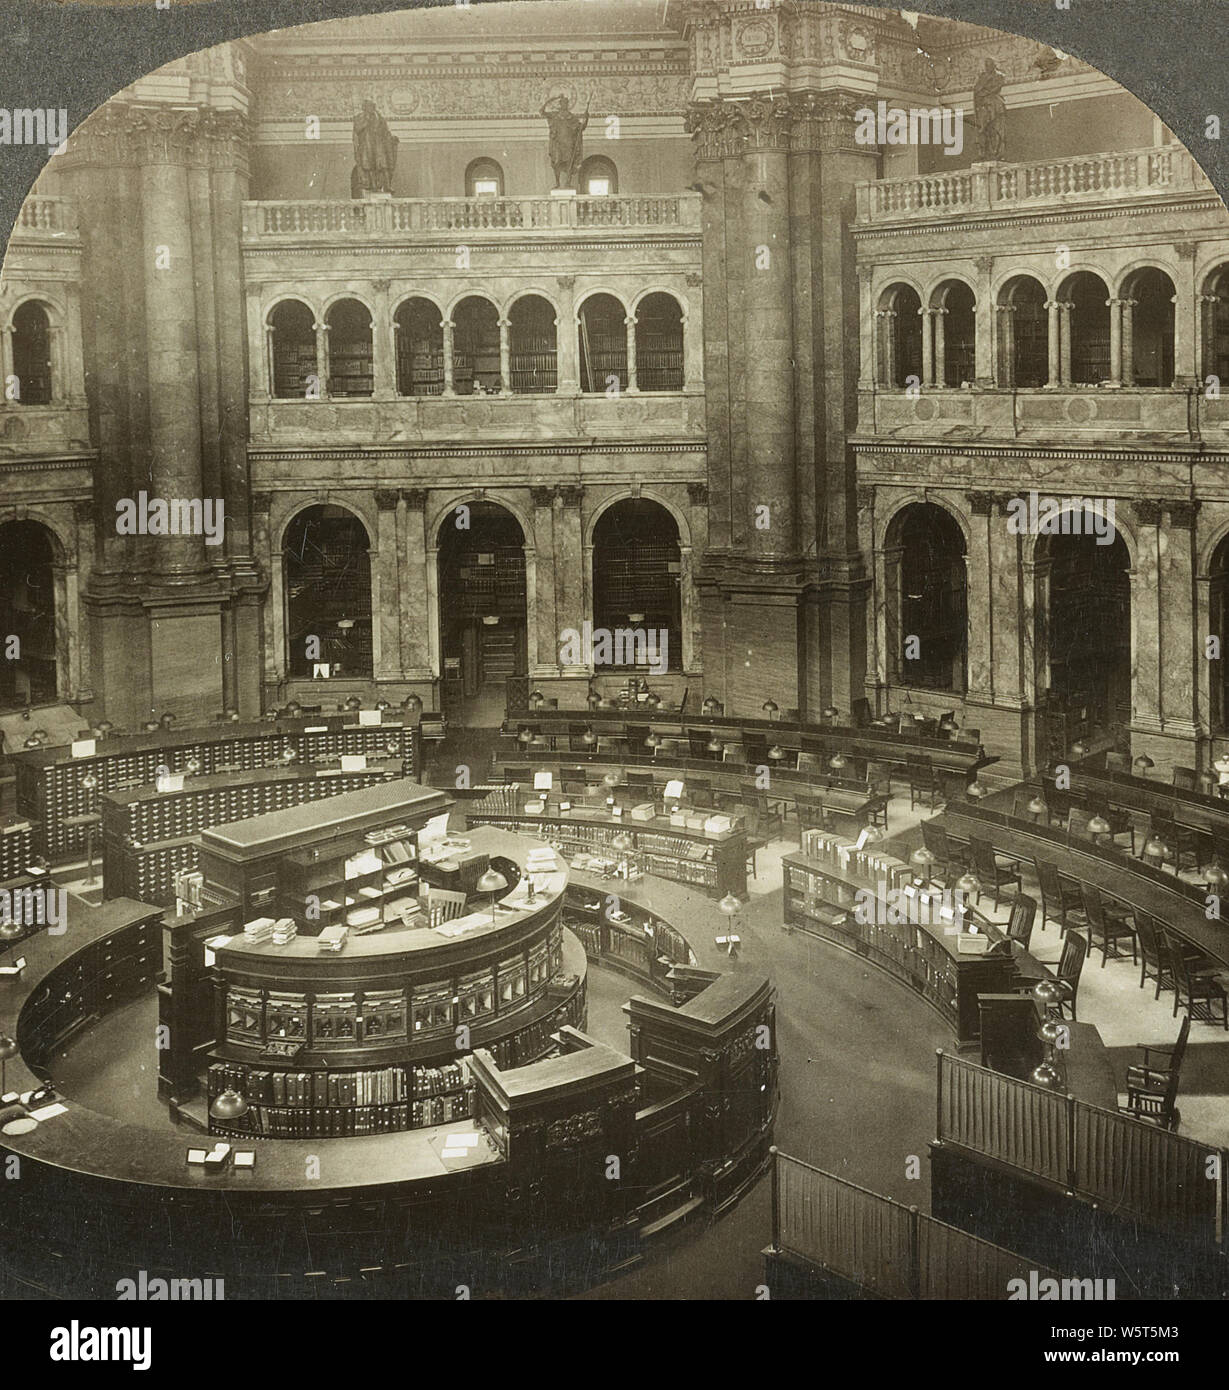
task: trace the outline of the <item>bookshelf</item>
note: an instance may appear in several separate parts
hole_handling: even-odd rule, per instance
[[[388,836],[376,831],[360,848],[344,841],[341,850],[310,848],[284,857],[279,876],[279,903],[282,913],[294,919],[299,929],[307,932],[341,924],[353,930],[402,921],[408,924],[423,914],[418,902],[417,834],[407,826]]]
[[[698,962],[688,943],[676,927],[642,904],[611,892],[609,885],[596,881],[589,883],[574,876],[567,889],[562,922],[582,943],[587,956],[668,992],[667,974],[674,965],[694,967]]]
[[[622,856],[612,847],[617,835],[628,834],[634,846],[629,857],[639,862],[645,872],[692,886],[712,896],[746,896],[747,837],[740,829],[713,833],[674,824],[666,817],[635,818],[630,814],[617,818],[605,808],[574,806],[570,811],[562,811],[557,800],[547,802],[545,813],[524,810],[526,803],[537,804],[537,796],[531,789],[514,785],[493,789],[467,811],[469,825],[490,825],[538,834],[576,867],[590,867],[590,861],[613,866]]]
[[[330,396],[347,397],[369,396],[373,394],[374,384],[371,336],[369,332],[365,338],[331,341],[329,355],[330,372],[329,391]]]
[[[853,842],[820,830],[804,831],[802,851],[782,857],[784,923],[852,951],[915,991],[945,1019],[961,1043],[977,1039],[980,1028],[977,994],[1009,992],[1017,975],[1012,954],[961,955],[956,944],[958,937],[937,893],[930,895],[915,883],[911,866],[886,853],[855,849]],[[991,922],[966,908],[966,914],[995,947],[1003,936]],[[856,910],[869,899],[857,895],[870,892],[877,906],[873,914]]]
[[[273,396],[279,399],[305,399],[308,387],[308,378],[317,375],[316,343],[314,334],[298,339],[289,339],[281,333],[274,336],[273,361]]]

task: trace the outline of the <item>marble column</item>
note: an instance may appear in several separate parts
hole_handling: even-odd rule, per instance
[[[946,387],[946,354],[945,321],[948,311],[944,308],[933,309],[934,339],[934,384],[938,387]]]
[[[928,388],[935,386],[934,336],[933,325],[935,311],[925,308],[919,308],[917,312],[920,318],[921,338],[921,383],[923,387]]]
[[[1072,386],[1072,319],[1073,301],[1062,301],[1059,307],[1059,344],[1060,348],[1059,377],[1061,385],[1067,387]]]
[[[375,291],[371,330],[372,338],[373,396],[377,399],[392,400],[396,394],[396,338],[391,318],[389,299],[390,281],[377,281],[373,287]]]
[[[968,616],[968,697],[989,703],[993,701],[994,691],[992,648],[994,620],[994,601],[991,567],[991,529],[996,524],[993,515],[993,495],[986,493],[970,493],[968,498],[972,514],[969,543],[966,558],[966,608]]]
[[[636,318],[634,314],[630,314],[625,317],[626,336],[627,382],[627,392],[630,394],[638,392],[636,353]]]
[[[501,316],[498,321],[500,370],[501,381],[499,395],[504,396],[512,396],[512,385],[510,359],[510,320]]]
[[[1137,518],[1137,556],[1130,573],[1132,648],[1132,722],[1152,731],[1159,731],[1161,723],[1161,591],[1162,507],[1160,503],[1140,500],[1131,504]],[[1168,537],[1164,546],[1168,551]]]
[[[553,513],[554,552],[553,563],[556,578],[555,617],[559,629],[572,628],[580,631],[585,618],[591,616],[586,600],[586,571],[582,516],[584,490],[583,486],[566,484],[557,489]],[[564,674],[584,675],[587,668],[581,666],[564,670]],[[553,659],[558,662],[558,648]]]
[[[1174,313],[1174,387],[1189,390],[1199,383],[1201,348],[1201,303],[1195,276],[1195,260],[1198,253],[1198,244],[1193,242],[1181,242],[1174,245],[1179,257],[1179,272],[1175,278]]]
[[[1008,389],[1015,387],[1015,320],[1016,306],[1010,304],[996,305],[995,316],[996,332],[994,342],[996,359],[992,368],[993,384]]]
[[[876,326],[875,337],[876,356],[875,379],[877,385],[881,387],[890,387],[895,383],[896,373],[894,321],[896,317],[896,310],[880,310],[875,313]]]
[[[789,164],[789,130],[791,113],[787,102],[754,99],[745,106],[748,136],[743,158],[744,179],[743,207],[746,241],[742,254],[747,256],[743,326],[745,355],[747,459],[753,474],[748,480],[748,539],[750,551],[759,558],[793,556],[797,553],[793,337]],[[767,507],[768,526],[755,525],[756,507]]]
[[[1127,386],[1134,386],[1134,349],[1133,312],[1137,302],[1130,298],[1123,298],[1121,302],[1122,325],[1121,336],[1122,385]]]
[[[1194,737],[1196,719],[1195,664],[1204,659],[1195,626],[1195,580],[1194,535],[1199,502],[1175,502],[1167,505],[1169,525],[1158,530],[1158,546],[1161,689],[1161,715],[1167,728]]]
[[[398,569],[397,536],[397,511],[399,495],[396,489],[377,489],[374,494],[377,510],[376,553],[371,556],[373,639],[373,675],[376,681],[390,681],[399,678],[400,628],[398,609],[393,597],[405,586]]]
[[[704,392],[703,361],[703,341],[701,329],[701,317],[699,301],[702,291],[699,277],[688,276],[689,309],[683,316],[683,343],[684,363],[683,388],[684,392],[699,394]]]
[[[274,555],[270,513],[272,498],[269,492],[257,492],[252,495],[253,550],[258,562],[270,577],[268,599],[263,608],[264,639],[263,644],[263,680],[267,690],[273,691],[283,678],[286,669],[284,621],[284,567],[280,553]]]
[[[1118,298],[1111,298],[1106,301],[1109,312],[1110,329],[1109,364],[1109,385],[1115,387],[1121,386],[1123,382],[1122,300]]]
[[[331,372],[328,337],[329,330],[326,322],[320,321],[313,324],[316,337],[316,366],[318,398],[322,400],[328,399],[330,394],[329,383]]]
[[[575,276],[560,276],[556,278],[557,291],[556,346],[557,394],[573,396],[579,393],[578,329],[575,305]]]
[[[554,526],[555,489],[551,487],[535,487],[530,489],[532,508],[533,550],[543,561],[535,565],[534,588],[536,632],[528,635],[532,643],[528,646],[529,674],[555,674],[558,663],[559,625],[556,610],[555,577],[553,560],[555,549]],[[527,588],[530,579],[527,571]]]
[[[1215,358],[1215,348],[1214,344],[1217,306],[1221,298],[1216,294],[1202,294],[1198,296],[1199,320],[1199,356],[1196,368],[1198,386],[1202,387],[1206,386],[1208,377],[1214,374]]]
[[[426,489],[404,489],[401,495],[405,505],[400,517],[403,529],[399,539],[399,552],[404,557],[401,564],[402,583],[398,592],[398,615],[402,656],[402,672],[405,676],[420,679],[429,676],[432,668],[430,611],[428,597],[435,583],[434,564],[428,562],[428,547],[425,526],[425,512],[428,496]]]
[[[11,383],[10,378],[13,373],[14,354],[12,344],[12,338],[13,330],[11,324],[0,327],[0,399],[6,402],[10,400]]]
[[[1047,312],[1047,340],[1048,368],[1046,385],[1048,389],[1057,389],[1061,383],[1061,357],[1060,302],[1055,300],[1046,300],[1045,305]]]
[[[449,318],[444,318],[441,323],[443,339],[443,395],[447,397],[455,395],[454,384],[454,375],[453,352],[455,323]]]
[[[975,320],[975,385],[984,388],[993,387],[1001,381],[995,361],[997,314],[992,292],[993,256],[976,257],[977,283],[974,308]]]
[[[1008,527],[1005,509],[1008,497],[997,492],[993,497],[993,509],[987,517],[988,553],[989,557],[990,625],[989,643],[992,687],[996,704],[1017,708],[1024,698],[1024,635],[1021,624],[1021,592],[1022,544],[1032,540],[1013,534]]]

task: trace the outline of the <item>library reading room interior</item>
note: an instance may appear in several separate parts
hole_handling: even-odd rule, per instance
[[[77,123],[20,206],[0,277],[0,1118],[0,1294],[11,1298],[110,1297],[126,1278],[224,1279],[227,1298],[556,1297],[1002,1299],[1031,1274],[1132,1297],[1225,1298],[1229,1066],[1229,661],[1229,283],[1229,217],[1206,173],[1153,110],[1075,53],[962,21],[820,0],[544,0],[353,17],[227,41],[151,71]]]

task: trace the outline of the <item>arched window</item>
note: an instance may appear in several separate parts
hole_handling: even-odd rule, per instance
[[[346,299],[334,303],[327,312],[329,373],[329,395],[336,397],[365,397],[374,394],[372,317],[361,301]]]
[[[480,158],[471,162],[466,171],[465,177],[466,195],[471,197],[478,196],[502,196],[504,191],[504,178],[502,168],[495,160],[488,158]]]
[[[961,281],[948,281],[937,287],[931,303],[936,311],[933,322],[933,356],[936,384],[949,387],[959,387],[965,382],[972,382],[976,374],[976,336],[975,299],[971,289]]]
[[[533,393],[554,392],[557,384],[557,349],[555,312],[550,303],[541,297],[530,295],[518,299],[509,310],[509,335],[511,390],[515,393]]]
[[[51,335],[49,316],[43,305],[33,301],[27,301],[18,307],[13,317],[12,349],[13,353],[13,374],[17,379],[18,393],[16,403],[28,405],[46,405],[52,402]]]
[[[611,633],[610,663],[619,667],[648,666],[682,669],[680,582],[681,558],[678,526],[668,510],[650,499],[638,498],[616,502],[601,514],[594,529],[593,552],[594,629]],[[595,641],[595,658],[601,650]]]
[[[361,521],[343,508],[317,504],[296,515],[286,531],[283,550],[285,568],[287,655],[290,676],[302,678],[371,677],[372,671],[371,579],[368,535]]]
[[[482,297],[470,296],[460,302],[453,312],[454,329],[453,346],[453,384],[456,394],[496,394],[501,390],[499,313],[494,304]]]
[[[1059,301],[1071,303],[1070,316],[1070,382],[1074,384],[1095,385],[1110,379],[1110,312],[1108,304],[1109,294],[1104,281],[1093,272],[1081,271],[1068,278],[1058,294]]]
[[[895,285],[886,289],[880,299],[879,318],[879,340],[880,384],[904,388],[911,376],[921,380],[922,368],[920,299],[916,291],[906,285]]]
[[[444,381],[442,316],[439,308],[431,301],[416,297],[406,301],[399,306],[394,317],[397,369],[397,391],[402,396],[426,396],[442,394]]]
[[[1044,387],[1048,379],[1048,318],[1045,288],[1031,276],[1019,276],[1007,281],[998,295],[998,381],[1001,386],[1029,389]]]
[[[579,171],[579,184],[581,193],[590,196],[603,196],[618,194],[618,175],[614,162],[605,156],[595,155],[584,160]]]
[[[891,520],[886,549],[900,557],[889,575],[889,623],[897,629],[888,633],[895,680],[913,687],[958,692],[964,691],[967,638],[965,544],[963,534],[952,516],[936,504],[920,503],[907,506]]]
[[[312,310],[300,301],[289,299],[276,305],[268,316],[271,350],[272,395],[279,399],[304,399],[318,374],[315,322]]]
[[[578,316],[578,340],[581,392],[605,392],[611,378],[616,379],[620,390],[626,390],[628,382],[626,310],[621,302],[612,295],[601,293],[588,297],[581,305]]]
[[[54,547],[50,531],[40,523],[28,519],[0,524],[0,635],[9,640],[15,637],[19,644],[15,654],[0,662],[0,707],[11,708],[54,701],[57,695],[57,640],[55,614]]]
[[[642,391],[678,391],[682,389],[684,377],[683,354],[683,319],[681,307],[671,295],[659,292],[647,295],[636,307],[636,357],[637,387]]]
[[[1124,321],[1123,383],[1144,387],[1168,387],[1173,385],[1174,365],[1175,288],[1170,276],[1158,268],[1146,267],[1135,272],[1126,279],[1122,292]],[[1128,314],[1130,327],[1129,338],[1131,349],[1128,361],[1126,324]]]

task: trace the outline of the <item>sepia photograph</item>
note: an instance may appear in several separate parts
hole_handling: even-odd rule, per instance
[[[359,3],[192,4],[25,1],[0,61],[12,74],[56,20],[99,45],[101,100],[73,83],[0,113],[0,163],[12,205],[0,300],[0,1299],[54,1305],[49,1360],[167,1367],[150,1321],[95,1302],[661,1301],[842,1303],[856,1320],[878,1304],[1063,1303],[1028,1323],[1030,1359],[1174,1363],[1183,1305],[1228,1298],[1229,809],[1229,215],[1217,187],[1225,30],[1179,53],[1144,3],[938,0],[923,11],[828,0],[474,0],[363,13]],[[1147,11],[1132,40],[1188,72],[1171,108],[1102,67],[1080,9]]]

